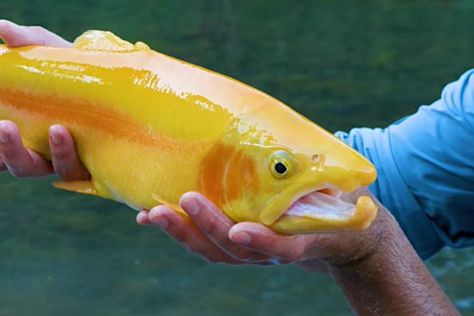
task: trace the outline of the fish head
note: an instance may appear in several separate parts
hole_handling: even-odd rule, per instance
[[[375,181],[376,173],[374,166],[362,156],[333,135],[289,108],[280,106],[245,113],[237,118],[224,138],[213,151],[201,179],[205,193],[229,216],[237,222],[246,221],[260,222],[278,232],[292,234],[336,231],[344,229],[366,229],[375,218],[377,209],[370,197],[361,196],[355,204],[342,200],[342,193],[354,191]]]

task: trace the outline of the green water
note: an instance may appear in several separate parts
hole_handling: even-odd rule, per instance
[[[92,28],[111,30],[129,40],[143,40],[158,50],[230,75],[272,94],[332,131],[359,126],[383,126],[436,99],[445,83],[453,80],[473,65],[474,45],[472,38],[474,1],[368,1],[186,0],[96,1],[0,0],[0,16],[26,24],[40,24],[72,40],[80,32]],[[48,184],[50,180],[16,180],[3,173],[0,177],[0,315],[298,315],[347,315],[350,311],[339,290],[327,276],[307,274],[293,267],[241,268],[211,265],[186,253],[156,229],[140,227],[134,223],[135,213],[116,203],[55,191]],[[474,315],[474,250],[445,250],[429,262],[430,269],[463,313]]]

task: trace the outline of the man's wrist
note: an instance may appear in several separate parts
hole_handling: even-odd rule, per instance
[[[459,315],[456,309],[445,295],[411,245],[399,226],[395,223],[389,230],[382,234],[379,241],[373,251],[356,260],[340,264],[331,264],[329,269],[330,273],[349,301],[356,314],[369,315],[402,314]]]

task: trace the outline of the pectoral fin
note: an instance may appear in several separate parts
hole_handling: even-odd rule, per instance
[[[171,208],[177,212],[180,215],[187,217],[187,215],[185,211],[177,204],[175,203],[171,203],[167,201],[156,193],[152,193],[152,198],[160,204],[167,206]]]
[[[88,195],[92,195],[103,198],[108,199],[112,199],[112,197],[99,191],[96,187],[92,181],[59,181],[52,183],[55,188],[67,191],[72,192]]]
[[[149,46],[144,43],[140,42],[133,44],[122,39],[112,33],[108,31],[91,30],[84,33],[75,40],[73,44],[74,47],[79,49],[86,50],[104,51],[117,52],[129,52],[146,50],[150,50]]]

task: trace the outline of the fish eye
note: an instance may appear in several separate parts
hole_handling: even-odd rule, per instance
[[[289,153],[282,151],[278,151],[272,155],[271,163],[270,166],[270,170],[273,176],[277,178],[285,178],[289,176],[290,170],[292,166],[291,159]]]
[[[280,162],[277,162],[274,167],[276,172],[281,175],[284,175],[287,171],[288,170],[284,163]]]

